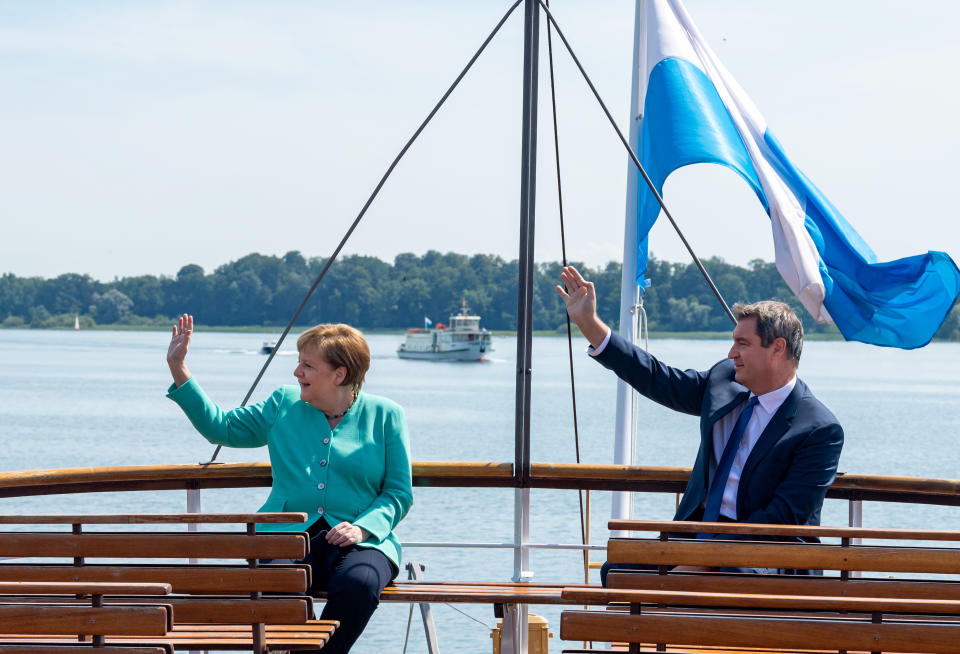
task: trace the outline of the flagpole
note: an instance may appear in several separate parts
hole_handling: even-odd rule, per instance
[[[628,158],[623,257],[621,285],[621,303],[619,321],[619,333],[629,342],[634,343],[639,335],[635,334],[633,315],[639,302],[639,287],[636,280],[637,240],[637,203],[639,172],[632,159]],[[635,459],[637,427],[633,395],[635,391],[623,381],[618,379],[616,398],[616,416],[614,440],[614,464],[619,465],[634,465]],[[629,144],[637,148],[642,125],[642,111],[640,103],[641,83],[645,84],[644,0],[636,0],[630,115]],[[612,494],[611,519],[632,519],[631,493],[627,491],[617,491]],[[611,536],[623,536],[626,532],[612,532]]]

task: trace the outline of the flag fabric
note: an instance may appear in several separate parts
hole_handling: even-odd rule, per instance
[[[787,285],[818,322],[834,322],[846,339],[909,349],[927,344],[952,308],[960,290],[960,270],[946,253],[933,251],[889,262],[879,262],[875,254],[833,205],[789,159],[756,107],[707,45],[680,0],[645,0],[645,43],[640,49],[640,105],[643,119],[638,154],[645,169],[659,191],[670,172],[693,163],[717,163],[735,170],[753,189],[770,217],[777,268]],[[643,182],[638,189],[638,229],[637,280],[642,283],[647,263],[647,234],[660,213],[658,201]]]
[[[425,316],[424,318],[424,322],[425,328],[429,328],[433,323],[432,322],[429,318]]]

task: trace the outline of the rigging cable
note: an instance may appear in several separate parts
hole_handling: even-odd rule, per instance
[[[737,320],[710,276],[685,237],[665,204],[663,199],[628,142],[617,125],[615,121],[580,62],[549,9],[543,0],[537,0],[548,17],[548,25],[553,24],[561,40],[608,119],[626,150],[645,181],[648,188],[652,192],[664,213],[672,225],[717,299],[732,322],[736,326]]]
[[[523,0],[516,0],[499,21],[450,86],[396,156],[363,206],[359,213],[322,269],[288,323],[241,403],[241,407],[246,405],[289,332],[292,328],[306,304],[354,231],[391,174],[399,162],[455,89],[513,12]],[[222,447],[218,445],[211,458],[205,465],[214,463]]]
[[[568,266],[566,251],[564,219],[558,128],[557,109],[552,41],[552,31],[549,21],[547,27],[547,36],[550,82],[557,185],[562,261],[564,267]],[[571,320],[569,316],[565,311],[569,362],[576,464],[581,464],[573,356]],[[589,537],[585,521],[584,500],[584,493],[583,489],[578,489],[579,510],[581,537],[582,544],[587,544]],[[583,549],[583,556],[585,583],[588,583],[589,567],[589,550]],[[589,489],[587,495],[589,503]]]

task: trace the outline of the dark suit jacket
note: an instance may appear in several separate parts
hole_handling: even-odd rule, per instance
[[[834,415],[818,400],[801,380],[797,379],[794,389],[774,415],[750,454],[742,472],[737,497],[737,514],[739,522],[797,525],[819,525],[821,507],[826,493],[835,476],[843,442],[843,431]],[[725,359],[706,371],[681,370],[667,366],[613,332],[608,345],[595,358],[646,397],[672,409],[700,417],[701,442],[690,478],[674,520],[689,520],[698,516],[708,488],[708,476],[715,466],[712,442],[712,429],[715,422],[748,398],[749,391],[735,380],[733,360]]]

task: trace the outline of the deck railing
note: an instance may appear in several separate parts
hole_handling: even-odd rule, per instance
[[[58,469],[0,473],[0,498],[75,493],[162,490],[187,490],[187,511],[200,512],[200,490],[270,486],[272,481],[270,463],[228,463],[208,465],[172,465]],[[529,483],[530,488],[646,492],[679,494],[683,492],[690,472],[690,468],[577,464],[533,463]],[[840,473],[828,493],[828,497],[849,502],[849,525],[862,526],[863,501],[892,502],[959,506],[960,502],[960,480],[931,479]],[[507,462],[415,462],[413,466],[414,487],[458,487],[513,488],[516,480],[512,464]],[[551,543],[487,543],[409,542],[406,547],[451,547],[603,550],[603,545]]]
[[[68,493],[254,487],[269,486],[272,482],[270,463],[227,463],[208,465],[172,465],[58,469],[8,472],[0,473],[0,497],[16,497]],[[679,467],[627,466],[580,464],[532,463],[530,487],[538,488],[680,493],[684,490],[691,469]],[[960,480],[918,478],[840,473],[828,493],[829,498],[852,500],[948,505],[960,505]],[[413,467],[414,487],[515,487],[513,465],[507,462],[414,462]]]

